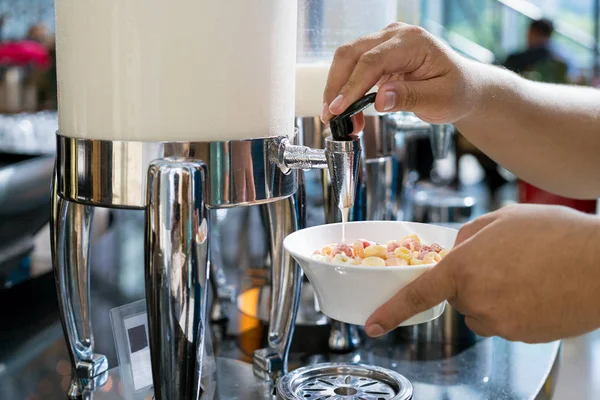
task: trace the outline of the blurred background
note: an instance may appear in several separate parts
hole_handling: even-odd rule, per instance
[[[56,399],[68,383],[69,368],[59,323],[50,257],[48,229],[51,178],[55,149],[54,135],[57,129],[57,90],[54,39],[54,13],[52,0],[0,0],[0,399]],[[534,80],[600,87],[600,0],[400,0],[400,20],[419,23],[464,55],[484,63],[501,65]],[[92,294],[97,344],[115,367],[115,353],[108,313],[112,308],[143,298],[143,266],[138,263],[143,257],[143,237],[139,230],[144,218],[140,212],[99,210],[95,216],[92,257]],[[522,202],[566,205],[591,214],[597,214],[597,201],[579,201],[555,196],[520,180],[482,154],[457,132],[450,158],[432,168],[428,145],[418,146],[414,151],[423,152],[411,172],[412,181],[445,182],[477,198],[477,215],[514,202]],[[600,397],[600,334],[595,333],[566,342],[556,399],[591,399]],[[26,394],[21,390],[29,380],[36,382]],[[225,235],[239,235],[236,230]]]

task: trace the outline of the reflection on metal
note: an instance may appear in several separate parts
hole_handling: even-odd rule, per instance
[[[255,319],[265,322],[269,322],[270,298],[271,291],[270,286],[263,286],[250,289],[246,291],[238,296],[237,303],[238,310],[243,314]],[[328,322],[326,317],[316,310],[314,291],[310,282],[304,282],[302,286],[300,299],[296,321],[296,325],[326,325]]]
[[[357,326],[350,325],[339,321],[330,320],[331,326],[331,331],[328,343],[331,351],[336,352],[350,352],[356,349],[360,346],[361,342]]]
[[[179,159],[165,159],[152,162],[148,175],[148,207],[146,215],[146,294],[152,368],[156,400],[182,399],[197,400],[202,395],[198,372],[202,370],[204,340],[206,333],[206,319],[209,268],[208,259],[208,221],[206,204],[206,167],[198,162]]]
[[[270,149],[279,149],[282,137],[220,142],[203,142],[199,143],[181,142],[173,143],[93,140],[79,139],[57,135],[58,163],[58,193],[65,198],[82,203],[107,207],[134,208],[143,208],[147,205],[145,188],[147,171],[152,161],[170,157],[188,158],[204,162],[211,172],[207,184],[207,205],[211,207],[229,207],[243,205],[258,204],[284,198],[293,194],[296,188],[296,174],[283,174],[272,159],[277,157],[272,154]]]
[[[411,202],[412,206],[412,219],[414,222],[427,223],[464,223],[470,219],[477,204],[476,198],[454,190],[446,188],[428,187],[423,186],[416,189],[412,196]]]
[[[401,339],[422,344],[429,343],[435,346],[440,345],[454,345],[458,347],[470,345],[481,339],[466,326],[465,317],[447,303],[444,313],[438,319],[419,325],[397,328],[396,333]]]
[[[445,159],[448,155],[451,145],[452,137],[454,133],[454,126],[449,124],[444,125],[432,125],[432,129],[430,134],[430,138],[432,149],[433,156],[435,160]]]
[[[266,204],[269,223],[270,243],[272,265],[271,272],[271,298],[268,339],[268,347],[254,352],[254,371],[262,379],[273,382],[283,373],[287,373],[287,356],[291,344],[299,302],[302,279],[302,270],[292,257],[283,250],[283,240],[291,233],[297,230],[297,218],[294,198],[291,197],[283,201]]]

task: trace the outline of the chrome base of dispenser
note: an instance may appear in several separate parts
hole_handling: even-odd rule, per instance
[[[295,173],[284,174],[279,167],[273,153],[287,137],[274,137],[222,142],[152,142],[95,140],[74,138],[57,134],[58,186],[57,191],[62,197],[82,204],[107,207],[143,209],[147,204],[146,193],[146,178],[150,164],[156,160],[173,157],[202,161],[208,167],[207,202],[208,207],[228,207],[259,204],[286,198],[294,194],[297,186],[297,177]],[[322,168],[326,167],[324,156]],[[214,169],[219,173],[210,173]]]
[[[77,367],[76,373],[78,378],[87,380],[91,380],[96,377],[100,376],[108,370],[108,363],[107,358],[103,355],[93,354],[91,359],[78,362]]]
[[[208,257],[210,240],[208,210],[205,203],[207,180],[206,166],[202,162],[175,158],[154,160],[149,167],[147,188],[149,205],[146,211],[146,243],[145,272],[149,338],[155,398],[159,400],[199,400],[203,390],[198,372],[202,371],[204,344],[207,327],[208,278],[210,269]]]
[[[465,322],[465,317],[448,304],[445,309],[443,314],[437,319],[418,325],[397,328],[394,333],[399,338],[414,343],[422,343],[446,345],[465,346],[471,345],[483,339],[469,329]]]
[[[271,267],[271,275],[272,289],[270,299],[269,327],[267,348],[256,351],[253,356],[253,364],[255,375],[266,381],[275,382],[282,375],[287,373],[287,359],[293,335],[301,291],[303,272],[292,256],[283,250],[283,239],[298,229],[297,210],[294,196],[283,201],[270,203],[265,206],[268,220],[272,266]],[[282,308],[287,312],[281,312]]]
[[[89,281],[90,277],[89,256],[93,208],[64,200],[57,195],[56,174],[52,182],[52,195],[50,229],[51,251],[62,326],[71,359],[72,368],[71,379],[67,393],[68,399],[80,399],[85,391],[98,386],[104,380],[103,375],[108,369],[108,363],[105,356],[93,353],[93,338],[90,314],[91,309],[90,304]]]
[[[410,208],[412,221],[422,223],[464,223],[471,218],[477,205],[477,200],[475,197],[447,188],[421,184],[416,187],[412,192],[410,198],[411,207]]]
[[[379,367],[356,364],[318,364],[314,366],[303,367],[284,377],[277,383],[277,400],[302,400],[331,398],[332,399],[343,399],[347,398],[356,399],[409,400],[413,397],[413,386],[406,378],[396,372]]]
[[[227,210],[220,210],[211,210],[208,212],[209,220],[209,226],[211,226],[210,272],[209,279],[213,295],[212,302],[212,308],[210,312],[210,317],[212,322],[219,322],[228,320],[228,316],[226,312],[227,305],[235,301],[237,294],[237,287],[229,283],[223,267],[224,263],[222,250],[220,244],[224,242],[219,221],[221,213],[227,213]]]
[[[146,209],[146,283],[151,359],[157,400],[197,399],[200,393],[195,372],[202,359],[201,344],[207,316],[206,299],[209,270],[208,249],[211,233],[208,209],[264,204],[269,222],[272,272],[271,276],[272,290],[269,324],[268,348],[254,354],[254,372],[264,380],[273,381],[287,372],[287,359],[295,324],[303,272],[292,257],[284,252],[282,244],[285,237],[298,229],[298,210],[294,196],[297,186],[297,169],[331,169],[335,184],[334,191],[341,203],[351,207],[360,145],[358,137],[348,141],[325,140],[325,151],[294,145],[287,136],[209,143],[166,143],[92,140],[72,138],[57,134],[57,160],[53,192],[52,245],[61,315],[74,369],[80,361],[91,360],[93,343],[89,315],[89,269],[87,263],[92,206]],[[220,318],[223,314],[218,305],[211,310],[213,318]]]
[[[109,377],[109,372],[107,369],[106,371],[90,379],[72,380],[71,381],[68,387],[66,395],[68,400],[87,400],[93,398],[93,392],[98,390],[104,386],[107,382]]]
[[[209,279],[213,295],[210,316],[210,320],[213,322],[219,322],[227,320],[228,316],[226,312],[226,305],[234,301],[237,293],[237,289],[234,285],[222,284],[215,275],[215,269],[211,263],[210,267],[211,271]]]
[[[344,353],[356,350],[361,345],[361,338],[357,326],[351,325],[338,321],[330,320],[331,328],[330,336],[328,342],[329,348],[332,352],[339,353]]]

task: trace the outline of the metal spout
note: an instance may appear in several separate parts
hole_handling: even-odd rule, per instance
[[[432,125],[430,136],[430,140],[434,159],[439,160],[445,159],[448,155],[451,144],[454,129],[453,125],[446,124],[444,125]]]
[[[292,145],[286,138],[282,139],[278,145],[273,147],[271,157],[285,174],[292,170],[319,169],[328,168],[335,197],[335,204],[341,208],[351,208],[354,204],[359,167],[361,156],[361,150],[360,137],[351,134],[347,139],[342,141],[334,140],[332,136],[325,139],[325,149],[314,149],[304,146]]]
[[[353,207],[355,198],[357,181],[361,156],[361,151],[360,140],[356,135],[348,141],[338,141],[333,139],[333,137],[328,137],[325,142],[325,153],[326,157],[335,199],[335,204],[342,209]]]

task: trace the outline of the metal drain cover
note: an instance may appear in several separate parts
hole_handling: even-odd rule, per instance
[[[313,366],[303,367],[279,379],[277,386],[277,397],[281,400],[344,400],[348,399],[365,400],[412,400],[413,390],[412,384],[403,376],[393,371],[378,367],[359,364],[318,364]]]

